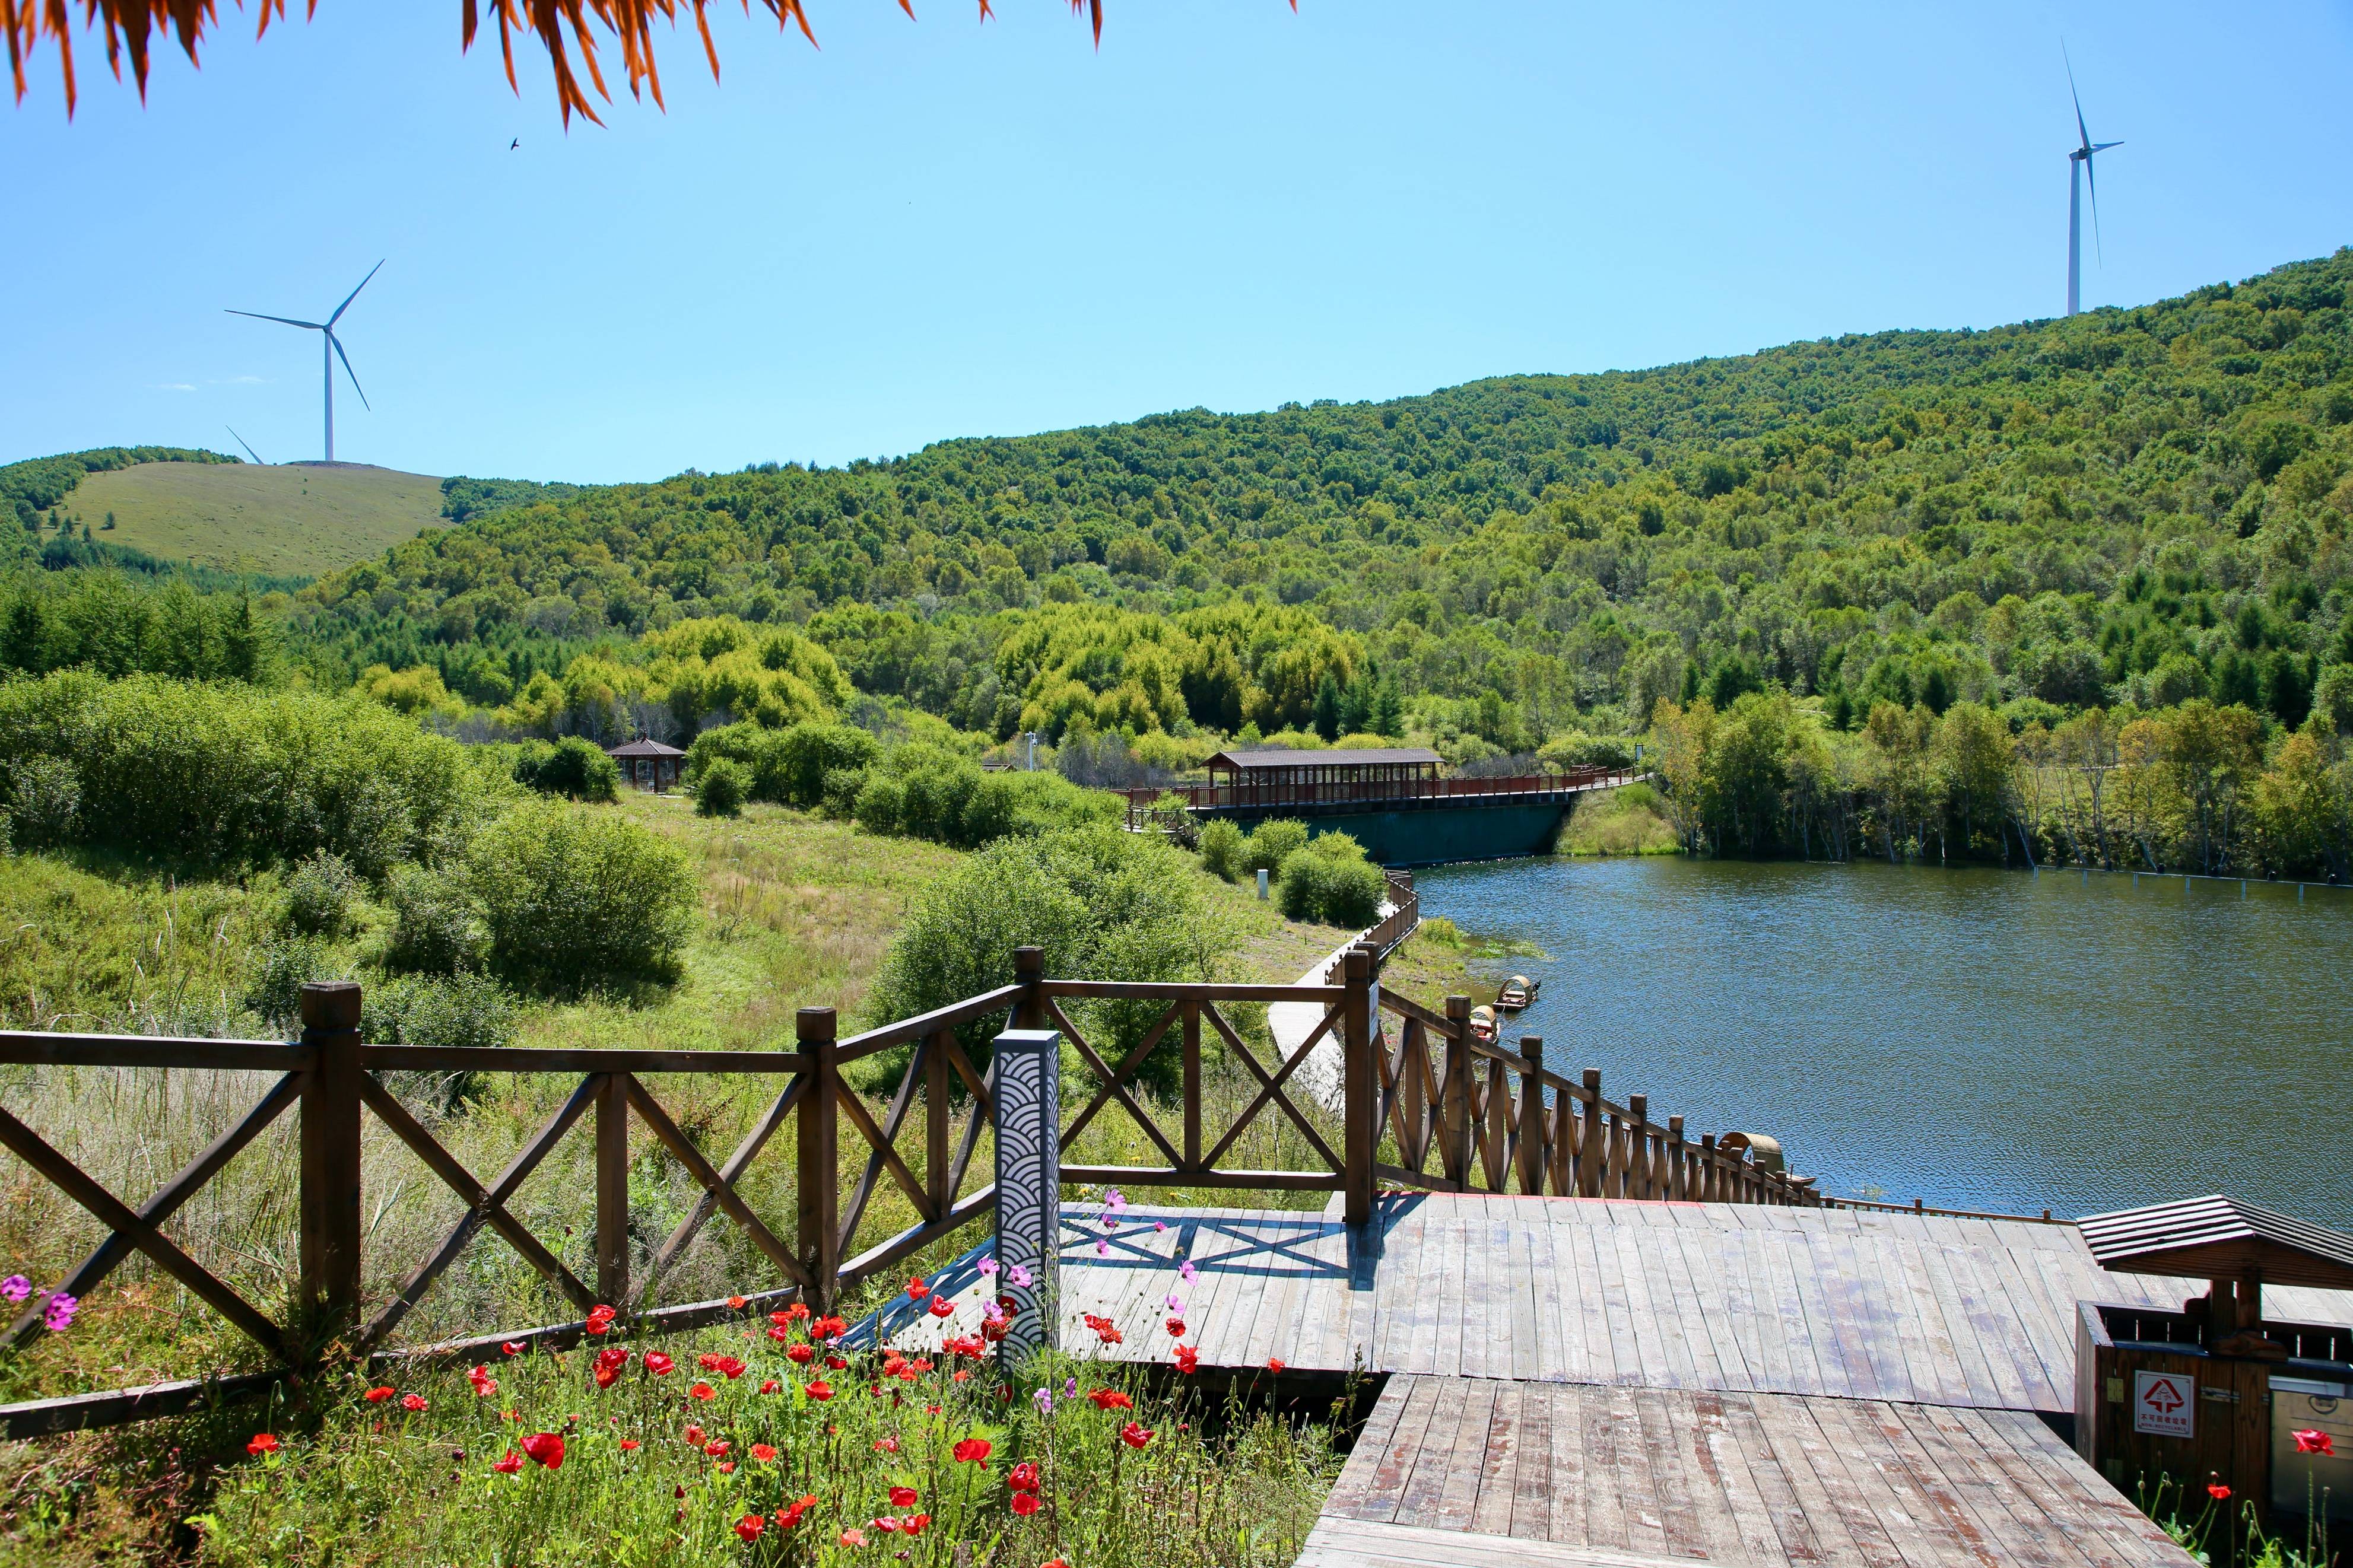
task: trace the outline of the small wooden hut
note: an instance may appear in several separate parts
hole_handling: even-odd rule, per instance
[[[678,786],[686,753],[681,750],[650,739],[641,739],[605,749],[619,768],[623,782],[640,790],[659,793]]]

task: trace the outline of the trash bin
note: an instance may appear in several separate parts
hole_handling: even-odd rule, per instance
[[[2324,1511],[2334,1521],[2353,1521],[2353,1384],[2274,1374],[2270,1381],[2272,1397],[2271,1468],[2272,1508],[2299,1515]],[[2320,1430],[2331,1438],[2334,1455],[2299,1452],[2294,1435],[2299,1431]]]

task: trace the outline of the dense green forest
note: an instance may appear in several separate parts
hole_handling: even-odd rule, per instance
[[[1889,331],[1631,374],[1493,379],[1418,398],[1227,416],[1197,410],[1033,437],[945,441],[904,458],[810,472],[791,465],[588,489],[491,511],[322,582],[297,613],[300,635],[325,667],[432,663],[477,701],[503,702],[524,659],[547,668],[581,644],[717,615],[806,626],[860,686],[997,735],[1078,717],[1073,683],[1101,700],[1097,727],[1272,730],[1308,722],[1320,676],[1395,679],[1419,728],[1517,752],[1567,729],[1640,729],[1661,697],[1730,699],[1769,685],[1822,701],[1849,727],[1874,702],[2028,704],[2044,720],[2094,703],[2165,707],[2200,694],[2300,723],[2323,668],[2350,657],[2342,575],[2353,463],[2353,252],[2174,300],[1980,332]],[[1306,687],[1256,666],[1311,624],[1332,644]],[[1102,635],[1058,639],[1036,610],[1067,604]],[[1182,703],[1160,697],[1167,665]]]

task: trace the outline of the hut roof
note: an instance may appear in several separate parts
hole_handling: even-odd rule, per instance
[[[1241,771],[1313,766],[1369,766],[1411,764],[1436,764],[1442,760],[1433,750],[1418,747],[1341,750],[1310,750],[1273,749],[1220,752],[1208,760],[1208,766],[1223,766]]]
[[[2338,1289],[2353,1289],[2353,1237],[2220,1194],[2175,1203],[2089,1216],[2076,1225],[2097,1261],[2110,1269],[2162,1276],[2217,1279],[2258,1275],[2264,1282]]]
[[[640,739],[617,746],[606,748],[607,754],[617,759],[665,758],[676,758],[687,755],[684,751],[650,739]]]

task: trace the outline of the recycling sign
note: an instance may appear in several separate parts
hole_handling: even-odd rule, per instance
[[[2138,1370],[2136,1374],[2133,1409],[2135,1433],[2188,1438],[2192,1436],[2197,1385],[2194,1379],[2185,1374]]]

